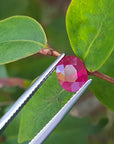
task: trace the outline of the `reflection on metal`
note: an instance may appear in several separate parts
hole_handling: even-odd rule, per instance
[[[43,83],[49,76],[54,70],[59,61],[66,55],[64,53],[60,55],[61,56],[57,58],[48,68],[36,81],[32,84],[28,90],[24,92],[24,94],[20,97],[19,98],[12,106],[9,110],[0,120],[0,134],[5,128],[17,114],[23,107],[34,94],[40,87]]]

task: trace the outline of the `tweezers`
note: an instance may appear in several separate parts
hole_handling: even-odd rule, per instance
[[[30,87],[28,90],[26,90],[12,106],[3,116],[0,120],[0,133],[2,133],[2,132],[8,125],[18,113],[29,100],[40,87],[53,71],[55,70],[56,66],[61,59],[66,55],[64,53],[60,55],[47,69]],[[87,88],[90,84],[92,80],[90,78],[74,95],[62,108],[46,125],[33,139],[29,144],[39,144],[43,143],[43,141],[47,138],[60,122],[72,107],[75,104],[82,94]]]

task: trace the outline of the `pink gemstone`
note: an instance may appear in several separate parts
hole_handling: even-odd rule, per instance
[[[88,79],[88,77],[86,69],[83,63],[78,57],[74,56],[66,56],[57,64],[56,69],[56,73],[59,81],[62,87],[67,91],[71,92],[75,92],[79,90],[84,84]]]

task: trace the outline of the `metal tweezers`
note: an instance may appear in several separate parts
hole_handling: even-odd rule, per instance
[[[47,69],[30,87],[29,89],[25,91],[22,95],[12,106],[3,116],[0,120],[0,134],[4,130],[11,121],[23,107],[34,94],[40,87],[53,71],[55,70],[56,66],[61,59],[66,55],[64,53],[60,55]],[[44,142],[44,141],[51,133],[61,121],[64,117],[69,111],[72,107],[77,101],[90,84],[92,80],[90,78],[73,96],[61,109],[44,127],[31,141],[29,144],[40,144]]]

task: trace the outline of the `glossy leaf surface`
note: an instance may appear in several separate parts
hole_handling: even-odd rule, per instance
[[[14,61],[31,55],[36,53],[43,48],[46,47],[47,39],[46,41],[46,36],[41,26],[38,22],[33,19],[29,17],[23,16],[15,16],[4,20],[0,21],[0,64],[8,63]]]
[[[59,83],[55,73],[53,73],[46,81],[41,87],[35,94],[28,103],[27,103],[22,112],[21,118],[20,127],[19,133],[18,140],[20,143],[28,140],[31,140],[47,123],[61,108],[69,99],[73,94],[74,93],[70,93],[62,89]]]
[[[104,64],[111,54],[114,49],[113,43],[114,31],[113,22],[114,24],[114,11],[113,7],[114,5],[113,0],[98,0],[100,1],[95,0],[89,1],[91,0],[72,0],[72,1],[68,9],[66,19],[66,25],[69,38],[72,48],[75,54],[83,60],[85,64],[87,69],[93,71],[97,70]]]
[[[96,77],[91,77],[93,80],[92,85],[91,83],[90,87],[92,91],[101,102],[107,107],[111,110],[114,111],[114,84],[108,82],[103,80]],[[109,59],[107,61],[100,70],[101,72],[106,74],[110,76],[110,77],[114,77],[114,67],[113,69],[114,65],[114,52],[113,52]]]

